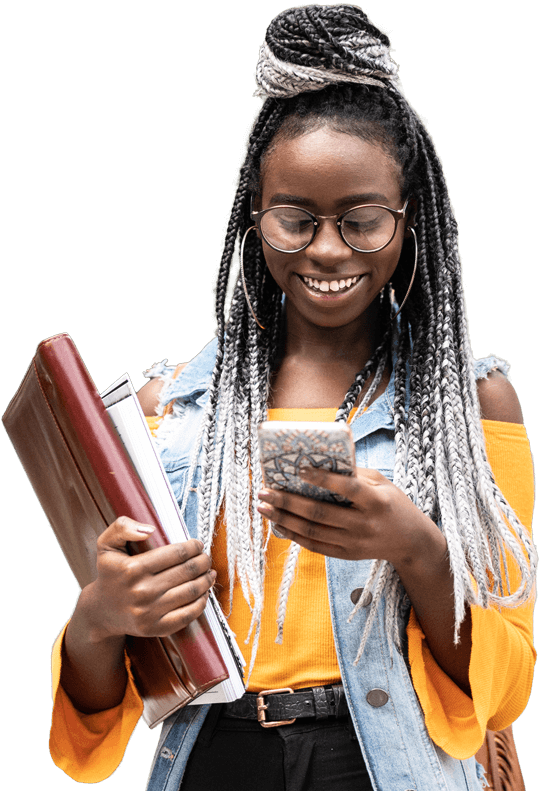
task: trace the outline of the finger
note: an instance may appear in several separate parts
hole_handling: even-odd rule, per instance
[[[349,528],[354,526],[358,517],[358,513],[354,514],[347,508],[305,496],[291,493],[284,490],[272,490],[264,489],[259,494],[259,498],[263,503],[280,511],[285,511],[304,518],[311,522],[336,528]],[[270,511],[260,507],[259,512],[272,521],[282,523],[272,515]]]
[[[299,476],[307,482],[330,490],[338,494],[347,494],[350,485],[353,491],[357,491],[363,494],[372,487],[383,486],[389,484],[389,479],[377,470],[366,468],[356,468],[352,475],[348,475],[332,472],[323,468],[317,468],[310,466],[306,466],[299,469]]]
[[[157,574],[167,569],[171,569],[182,565],[202,555],[201,564],[208,562],[203,558],[209,558],[202,552],[203,546],[202,542],[197,539],[191,539],[184,542],[176,543],[150,550],[133,558],[139,565],[140,569],[148,573]],[[188,578],[193,575],[198,576],[197,571],[200,566],[188,567]],[[202,568],[198,571],[199,575],[203,569]],[[189,568],[193,569],[189,574]]]
[[[215,571],[211,570],[195,579],[181,584],[164,592],[160,597],[156,603],[156,612],[162,617],[169,613],[181,608],[189,605],[196,601],[211,589],[217,576]]]
[[[98,551],[118,551],[128,554],[126,548],[127,542],[141,542],[148,538],[155,530],[153,526],[140,523],[126,516],[119,516],[98,538]]]
[[[293,541],[306,549],[330,557],[342,558],[347,559],[348,556],[340,540],[344,537],[343,531],[335,528],[316,524],[302,519],[296,518],[286,512],[282,512],[282,518],[276,510],[274,513],[279,522],[274,522],[274,518],[272,518],[280,537]]]
[[[330,545],[340,545],[344,531],[339,526],[324,524],[317,521],[298,516],[288,511],[277,508],[265,502],[258,508],[264,517],[275,523],[278,529],[285,537],[300,543],[299,538],[305,538],[312,542],[318,542]]]
[[[211,559],[207,554],[201,553],[180,564],[165,569],[156,573],[152,577],[156,592],[159,594],[183,584],[188,583],[202,576],[211,572]]]
[[[160,619],[152,631],[152,636],[167,636],[175,633],[183,629],[196,619],[202,615],[206,606],[209,595],[208,591],[200,597],[189,604],[169,612]]]
[[[354,501],[354,497],[360,493],[362,480],[361,475],[346,475],[333,472],[320,468],[310,467],[300,468],[299,475],[302,480],[348,498],[349,500]]]
[[[144,572],[157,573],[165,569],[181,564],[202,553],[203,543],[197,539],[190,539],[184,542],[171,544],[153,549],[138,555],[132,556],[132,564]],[[121,516],[98,537],[98,552],[105,552],[110,551],[128,554],[126,546],[128,542],[137,541],[143,541],[154,532],[155,528],[150,525],[145,525],[125,516]]]

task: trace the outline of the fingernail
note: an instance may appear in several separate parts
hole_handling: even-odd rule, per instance
[[[258,510],[261,514],[268,515],[272,513],[272,507],[268,504],[264,503],[260,503],[262,504],[258,505]]]
[[[284,534],[283,534],[280,532],[278,530],[272,522],[271,527],[271,529],[274,535],[279,539],[283,539],[285,538]]]
[[[137,532],[139,532],[143,534],[148,535],[154,532],[156,528],[150,525],[139,525],[137,528]]]
[[[213,570],[212,570],[208,573],[211,579],[213,583],[217,577],[217,571]]]
[[[272,495],[272,491],[271,490],[263,489],[258,494],[259,499],[265,500],[269,499]]]

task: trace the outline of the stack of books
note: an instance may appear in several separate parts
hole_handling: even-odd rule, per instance
[[[129,377],[124,375],[100,396],[71,338],[65,333],[41,342],[25,377],[3,416],[3,422],[66,557],[82,588],[96,578],[96,538],[119,516],[128,516],[139,522],[153,525],[156,529],[147,540],[127,545],[130,552],[145,551],[189,538],[186,528]],[[244,695],[242,656],[215,597],[211,592],[204,614],[184,629],[168,637],[143,638],[128,636],[127,646],[137,687],[144,702],[143,716],[151,728],[184,705],[232,701]]]

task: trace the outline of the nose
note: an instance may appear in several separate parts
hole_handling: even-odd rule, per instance
[[[352,256],[353,251],[343,240],[340,234],[335,218],[331,217],[319,218],[319,220],[315,235],[312,241],[305,251],[308,257],[317,265],[324,268],[331,268],[348,260]]]

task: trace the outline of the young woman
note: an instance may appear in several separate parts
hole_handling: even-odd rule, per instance
[[[480,789],[475,755],[487,729],[506,728],[525,707],[532,679],[531,596],[536,558],[528,529],[532,508],[532,468],[518,400],[505,375],[505,364],[494,358],[473,362],[465,321],[456,229],[441,168],[427,132],[400,92],[387,38],[354,6],[313,6],[285,11],[270,24],[257,69],[258,88],[266,100],[252,131],[228,228],[216,292],[218,337],[179,372],[157,365],[140,396],[193,540],[134,557],[126,556],[125,542],[142,540],[149,529],[123,516],[99,538],[99,578],[83,590],[72,619],[55,648],[55,702],[51,746],[54,760],[76,779],[95,783],[116,768],[142,707],[124,656],[124,635],[165,635],[177,631],[203,612],[210,586],[214,586],[246,657],[248,694],[226,707],[190,706],[166,721],[147,788],[368,789]],[[305,479],[350,499],[350,509],[263,488],[256,427],[264,419],[349,421],[356,444],[357,473],[352,479],[319,470],[306,470]],[[226,297],[235,246],[240,245],[241,268],[226,317]],[[256,719],[256,698],[264,689],[268,720],[293,722],[264,729]]]

